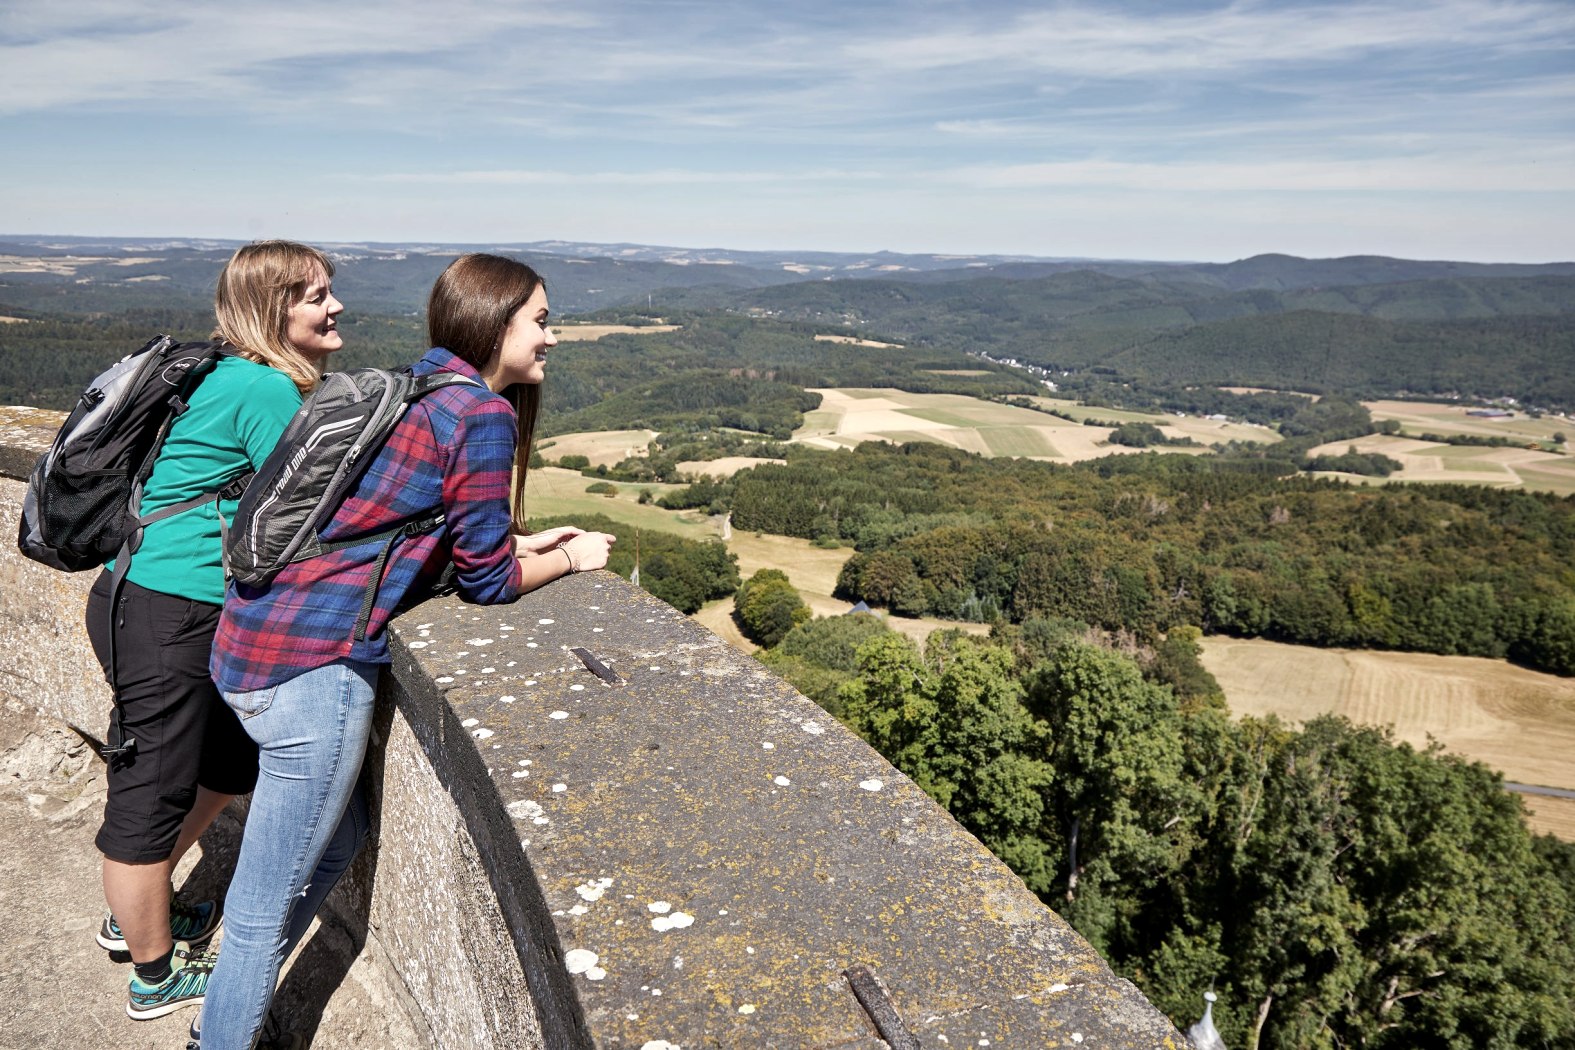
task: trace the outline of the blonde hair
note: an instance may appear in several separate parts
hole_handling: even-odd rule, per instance
[[[215,296],[216,327],[212,337],[230,344],[242,357],[277,368],[292,379],[304,396],[320,382],[320,368],[286,340],[289,312],[319,273],[330,279],[335,271],[331,260],[318,249],[292,241],[272,240],[251,243],[237,250],[220,273]]]
[[[511,316],[545,283],[537,272],[528,265],[506,257],[480,253],[461,255],[443,271],[433,286],[428,303],[428,328],[431,345],[444,348],[482,372],[494,359]],[[499,393],[510,401],[516,412],[517,434],[511,498],[511,515],[515,529],[526,532],[525,487],[532,441],[541,403],[540,384],[514,384]]]

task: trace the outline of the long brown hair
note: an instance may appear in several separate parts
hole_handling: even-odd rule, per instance
[[[444,270],[433,286],[429,299],[427,316],[430,345],[444,348],[482,372],[495,358],[510,317],[545,283],[538,273],[523,262],[497,255],[473,253],[460,256]],[[534,432],[540,408],[541,390],[540,384],[514,384],[499,392],[514,406],[517,417],[517,437],[510,511],[516,530],[525,531],[525,484]]]
[[[320,368],[286,340],[289,312],[319,272],[330,279],[335,272],[331,260],[318,249],[292,241],[272,240],[251,243],[237,250],[220,273],[215,295],[216,327],[211,337],[229,343],[242,357],[274,367],[288,375],[305,396],[320,382]]]

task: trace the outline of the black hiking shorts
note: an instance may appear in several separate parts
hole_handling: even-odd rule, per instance
[[[146,863],[170,858],[184,819],[193,806],[198,785],[226,795],[251,792],[258,775],[257,749],[208,676],[210,652],[220,613],[220,606],[153,591],[128,581],[123,584],[111,626],[109,606],[111,579],[107,571],[93,584],[87,606],[86,625],[96,655],[109,678],[109,631],[114,629],[116,669],[111,683],[120,707],[120,736],[136,740],[134,751],[109,761],[104,819],[95,841],[104,857],[125,863]]]

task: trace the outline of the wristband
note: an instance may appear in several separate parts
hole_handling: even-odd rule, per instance
[[[561,546],[557,549],[564,553],[570,564],[570,574],[578,573],[580,569],[578,562],[566,546]]]

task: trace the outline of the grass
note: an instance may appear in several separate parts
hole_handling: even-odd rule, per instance
[[[527,510],[532,517],[573,517],[600,514],[619,522],[643,528],[672,533],[690,539],[703,539],[718,535],[718,526],[711,518],[696,511],[676,512],[659,507],[654,503],[642,505],[637,502],[640,489],[650,489],[655,496],[683,487],[650,483],[627,483],[611,482],[619,491],[614,497],[585,493],[585,487],[597,480],[584,477],[577,472],[554,468],[535,468],[527,476]]]
[[[570,433],[547,438],[544,443],[550,442],[550,447],[537,449],[548,459],[557,460],[569,455],[585,455],[592,465],[611,465],[631,456],[645,455],[649,442],[658,435],[654,430],[618,430],[613,431]]]
[[[1051,458],[1064,458],[1042,429],[1010,428],[981,428],[980,433],[989,449],[991,455],[1000,456]]]

